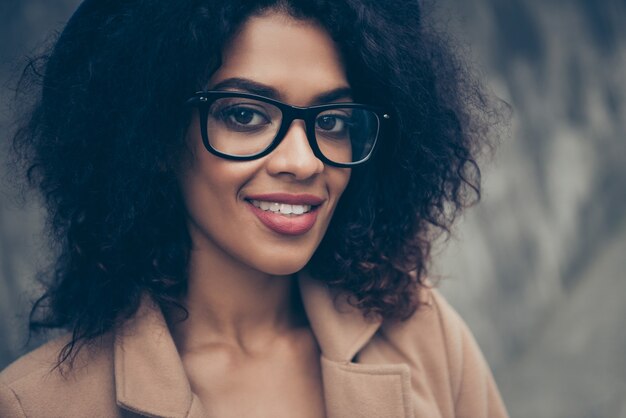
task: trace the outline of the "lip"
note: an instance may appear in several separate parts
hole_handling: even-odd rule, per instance
[[[304,234],[311,230],[314,226],[317,219],[319,206],[326,200],[311,194],[299,194],[273,193],[271,194],[259,194],[246,196],[246,202],[251,211],[260,221],[265,227],[278,234],[292,236],[296,236]],[[295,216],[289,216],[279,213],[269,211],[265,211],[253,205],[251,200],[257,200],[274,202],[287,204],[308,205],[313,206],[309,212]]]
[[[268,194],[259,194],[246,196],[246,200],[255,200],[273,202],[296,205],[303,205],[320,206],[325,200],[325,199],[312,194],[300,194],[278,193],[272,193]]]

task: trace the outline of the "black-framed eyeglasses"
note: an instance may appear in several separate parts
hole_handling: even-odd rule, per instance
[[[270,153],[281,143],[294,120],[299,119],[305,122],[307,138],[314,155],[326,164],[338,167],[350,167],[366,162],[373,154],[382,126],[390,120],[390,115],[379,108],[357,103],[336,103],[304,107],[292,106],[276,100],[248,93],[228,91],[200,91],[187,100],[187,104],[198,108],[199,112],[201,133],[204,145],[208,151],[215,155],[226,159],[243,161],[260,158]]]

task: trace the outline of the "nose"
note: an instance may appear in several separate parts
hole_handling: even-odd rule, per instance
[[[304,180],[322,172],[324,168],[324,163],[315,156],[312,150],[307,137],[304,120],[294,120],[290,126],[285,136],[279,145],[268,157],[267,169],[269,173],[274,175],[287,174],[299,180]]]

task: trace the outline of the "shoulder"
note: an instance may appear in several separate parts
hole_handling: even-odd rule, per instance
[[[102,337],[93,343],[84,347],[79,351],[71,369],[66,366],[56,367],[59,353],[69,340],[68,335],[51,341],[18,359],[0,373],[0,416],[21,416],[36,417],[41,415],[43,410],[49,416],[84,416],[98,410],[103,412],[106,408],[106,401],[99,408],[97,399],[114,399],[114,387],[111,336]]]
[[[402,325],[396,323],[390,327],[394,332],[404,333],[420,346],[425,345],[439,349],[441,356],[445,358],[450,368],[452,384],[460,384],[463,372],[463,362],[470,357],[488,369],[481,352],[468,326],[457,312],[437,289],[431,288],[423,288],[420,293],[420,308]]]
[[[376,354],[386,361],[407,363],[410,367],[414,387],[426,387],[430,393],[431,401],[441,405],[446,404],[453,416],[492,417],[503,417],[507,415],[490,369],[482,354],[480,349],[467,325],[455,310],[435,288],[421,288],[419,295],[420,305],[416,312],[407,320],[384,323],[372,343]]]
[[[50,372],[54,367],[57,361],[59,353],[69,340],[69,336],[62,336],[46,343],[34,350],[24,355],[16,360],[6,368],[0,372],[0,382],[6,385],[10,385],[16,383],[32,374],[39,374],[45,369]]]
[[[402,321],[385,321],[382,326],[380,332],[396,341],[404,343],[413,348],[424,345],[433,348],[438,348],[442,355],[449,358],[453,363],[457,363],[456,359],[460,356],[466,339],[473,339],[471,332],[463,320],[456,311],[441,294],[438,290],[429,287],[420,289],[418,295],[419,307],[410,317]]]
[[[404,321],[394,321],[384,322],[379,332],[385,342],[392,344],[406,356],[416,362],[437,365],[437,370],[444,370],[448,379],[453,387],[458,387],[462,378],[464,356],[471,355],[484,362],[470,331],[460,316],[437,290],[432,288],[422,288],[419,292],[419,307],[413,315]]]

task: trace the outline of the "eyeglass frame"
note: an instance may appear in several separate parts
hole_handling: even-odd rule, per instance
[[[186,100],[186,104],[198,108],[199,112],[201,134],[204,146],[210,153],[225,159],[239,161],[248,161],[261,158],[271,153],[284,139],[290,127],[294,120],[303,120],[305,124],[305,130],[308,142],[315,156],[326,164],[337,167],[346,168],[357,166],[367,162],[373,154],[384,126],[390,121],[391,116],[381,108],[364,104],[349,102],[324,104],[305,107],[294,106],[271,98],[250,93],[234,91],[198,91],[193,96]],[[238,97],[256,100],[271,104],[278,108],[282,113],[281,125],[271,143],[264,149],[258,153],[241,156],[224,153],[214,148],[210,143],[207,130],[209,108],[216,100],[229,97]],[[356,162],[344,163],[335,162],[329,159],[323,154],[318,145],[315,133],[315,119],[321,112],[338,108],[346,108],[361,109],[369,111],[376,115],[378,123],[378,128],[371,149],[365,157]]]

